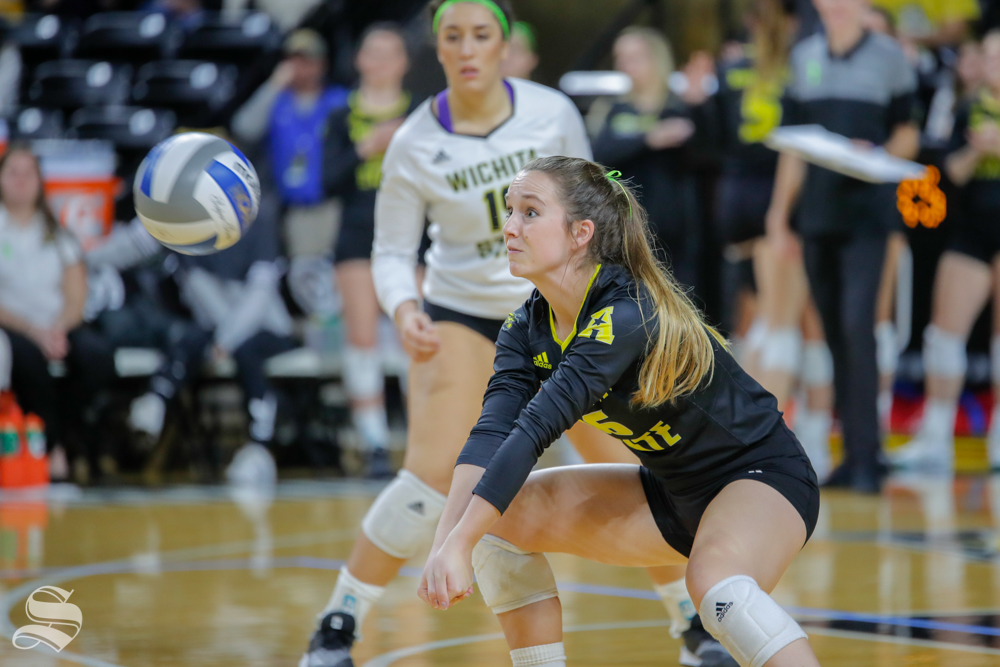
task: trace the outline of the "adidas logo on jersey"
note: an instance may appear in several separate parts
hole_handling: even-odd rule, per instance
[[[547,357],[547,352],[544,352],[534,357],[533,358],[533,364],[539,367],[550,370],[553,368]]]
[[[415,501],[407,505],[407,508],[417,514],[423,516],[425,513],[425,507],[423,501]]]
[[[733,605],[732,601],[727,603],[718,602],[716,604],[716,614],[718,622],[722,622],[725,615],[730,609]]]
[[[432,160],[433,164],[440,164],[450,159],[450,156],[441,148]]]

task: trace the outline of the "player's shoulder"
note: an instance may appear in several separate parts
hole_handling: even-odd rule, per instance
[[[601,266],[593,287],[593,295],[589,310],[602,310],[610,307],[614,308],[615,322],[637,326],[647,319],[646,315],[655,310],[646,288],[639,282],[622,266],[606,264]]]
[[[428,161],[433,154],[438,151],[444,134],[446,134],[431,109],[431,99],[429,98],[418,105],[414,111],[410,113],[392,137],[383,162],[384,168],[391,170],[402,164],[413,165]]]
[[[544,85],[529,80],[514,78],[507,79],[514,93],[515,105],[525,103],[530,110],[531,115],[545,114],[556,116],[571,111],[575,113],[577,109],[570,98],[560,91]]]

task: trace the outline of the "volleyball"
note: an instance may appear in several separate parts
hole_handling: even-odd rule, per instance
[[[136,174],[133,189],[136,213],[149,233],[164,246],[181,253],[191,255],[211,254],[234,245],[248,229],[257,215],[260,201],[260,183],[253,166],[241,152],[227,141],[211,134],[189,132],[173,136],[156,145],[144,159]]]

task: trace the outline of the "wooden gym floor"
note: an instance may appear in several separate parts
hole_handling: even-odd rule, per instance
[[[350,482],[284,482],[273,498],[233,497],[227,489],[183,487],[157,491],[96,491],[42,501],[0,497],[0,650],[2,667],[88,666],[93,667],[295,667],[318,612],[323,607],[364,512],[378,487]],[[820,526],[773,594],[806,628],[825,667],[921,666],[977,667],[1000,664],[1000,476],[977,475],[952,479],[897,477],[879,499],[824,492]],[[567,633],[565,641],[571,665],[675,665],[680,643],[668,635],[664,609],[652,596],[644,572],[598,565],[558,554],[550,558],[562,591]],[[394,582],[372,615],[356,655],[357,665],[411,667],[422,665],[502,667],[510,664],[496,621],[477,595],[451,612],[433,612],[415,597],[417,561]],[[80,607],[84,620],[78,637],[57,656],[51,649],[17,650],[9,640],[16,628],[26,625],[25,599],[42,584],[73,591],[70,601]]]

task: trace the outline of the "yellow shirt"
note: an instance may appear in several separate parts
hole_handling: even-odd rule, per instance
[[[894,15],[898,31],[913,35],[926,35],[945,24],[956,20],[973,21],[979,18],[980,12],[977,0],[873,0],[873,5],[886,9]]]

